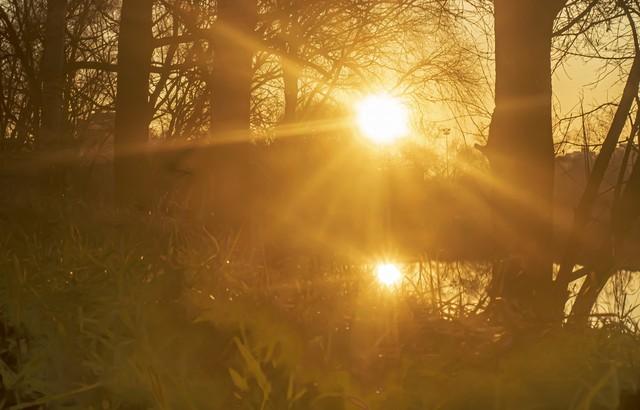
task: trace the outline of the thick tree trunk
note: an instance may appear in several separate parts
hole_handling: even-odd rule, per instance
[[[63,138],[63,125],[64,119],[63,106],[63,94],[65,79],[65,42],[66,10],[67,0],[47,0],[47,13],[43,55],[41,69],[43,95],[41,125],[41,144],[47,148],[60,148]]]
[[[233,214],[216,213],[217,223],[225,224],[241,215],[243,224],[245,216],[250,215],[250,205],[240,194],[243,188],[251,184],[251,176],[247,164],[251,163],[255,165],[254,151],[250,135],[251,93],[253,74],[253,57],[257,46],[255,32],[258,17],[257,0],[217,0],[217,19],[214,25],[211,38],[214,60],[209,83],[211,113],[209,133],[216,141],[201,149],[187,150],[183,156],[193,158],[192,163],[189,167],[197,177],[191,180],[187,189],[188,206],[202,216],[212,217],[212,208],[218,203],[232,196],[238,200],[228,210]],[[222,159],[243,165],[221,179],[215,170],[221,167],[217,162]],[[234,146],[220,147],[220,143],[238,143]]]
[[[212,95],[211,104],[212,115],[211,124],[212,134],[218,136],[240,138],[249,138],[250,102],[253,72],[252,61],[256,46],[254,36],[257,20],[257,0],[218,0],[218,19],[215,26],[213,38],[214,62],[212,77]]]
[[[40,129],[38,141],[39,148],[46,153],[48,166],[43,167],[41,178],[42,188],[59,192],[65,185],[66,167],[63,161],[68,159],[58,157],[58,153],[65,147],[65,140],[63,132],[64,122],[64,103],[63,96],[65,81],[65,36],[67,0],[48,0],[43,53],[41,62],[42,94],[41,102]]]
[[[149,95],[149,82],[151,58],[153,49],[152,40],[152,0],[124,0],[122,6],[118,47],[118,74],[116,104],[114,149],[115,155],[115,178],[116,196],[119,203],[125,205],[145,206],[146,157],[145,150],[148,139],[148,129],[150,120]]]
[[[496,295],[522,315],[536,321],[549,321],[560,314],[550,299],[552,288],[551,230],[554,159],[551,112],[552,94],[551,63],[551,44],[554,19],[565,2],[561,0],[495,0],[495,41],[496,69],[495,105],[486,152],[490,160],[495,181],[495,219],[497,244],[506,261],[501,268],[501,286]]]

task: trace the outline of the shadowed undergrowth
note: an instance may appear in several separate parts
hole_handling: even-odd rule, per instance
[[[163,409],[436,409],[525,409],[530,408],[619,409],[621,395],[638,389],[640,350],[636,334],[615,322],[587,331],[553,331],[531,340],[514,342],[483,316],[481,298],[475,305],[461,294],[473,294],[484,283],[480,269],[474,279],[432,271],[431,283],[454,283],[460,293],[448,298],[436,298],[433,292],[419,292],[416,288],[384,289],[374,282],[369,267],[345,265],[325,258],[292,257],[274,267],[264,263],[264,249],[240,245],[237,237],[216,234],[200,223],[180,221],[165,216],[114,212],[68,201],[14,202],[0,216],[0,377],[0,408]]]

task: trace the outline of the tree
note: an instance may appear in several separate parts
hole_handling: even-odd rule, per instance
[[[151,114],[149,107],[149,84],[151,57],[153,52],[152,31],[152,12],[153,0],[124,0],[122,4],[118,45],[117,82],[114,147],[115,153],[115,173],[116,195],[120,203],[126,204],[141,205],[144,200],[143,195],[146,170],[144,158],[144,152],[148,139]]]
[[[63,128],[64,124],[64,99],[63,95],[65,86],[65,57],[66,0],[47,0],[47,14],[45,26],[43,53],[41,63],[42,93],[41,122],[40,133],[38,142],[43,149],[54,150],[60,150],[64,144]],[[44,183],[54,188],[64,187],[65,172],[64,164],[58,163],[54,160],[51,166],[45,167],[41,176]]]
[[[32,146],[40,130],[40,116],[42,84],[38,71],[38,66],[37,62],[41,56],[39,47],[44,14],[41,8],[29,3],[17,0],[11,0],[0,3],[0,66],[3,79],[1,83],[3,100],[1,110],[4,115],[0,119],[4,136],[0,144],[14,148],[22,149],[26,146]]]
[[[626,243],[631,235],[629,227],[633,227],[638,217],[637,204],[639,175],[637,162],[633,165],[630,175],[626,181],[628,159],[639,127],[640,113],[636,105],[636,117],[632,124],[629,138],[626,143],[625,158],[619,170],[619,176],[613,203],[610,232],[602,239],[599,251],[591,259],[586,267],[582,269],[585,279],[576,297],[569,320],[571,324],[583,325],[587,323],[598,296],[610,278],[625,264],[627,256],[621,250],[628,246]],[[638,13],[626,2],[618,2],[615,7],[622,11],[622,16],[626,17],[633,42],[633,61],[628,74],[624,88],[607,133],[601,145],[599,154],[591,171],[587,185],[575,212],[575,219],[558,274],[557,284],[563,289],[575,275],[573,271],[576,259],[583,247],[581,237],[589,223],[602,186],[605,174],[609,167],[614,153],[620,143],[620,139],[627,119],[631,115],[634,101],[638,101],[638,92],[640,84],[640,45],[634,15]]]
[[[212,133],[216,135],[224,135],[229,132],[247,134],[249,130],[253,68],[252,63],[256,45],[254,34],[257,22],[257,0],[218,0],[218,18],[214,27],[213,39],[214,63],[211,79],[211,103],[212,117],[211,121]]]
[[[501,300],[518,309],[520,313],[535,319],[545,321],[562,314],[561,307],[547,299],[552,293],[552,226],[553,163],[554,153],[551,114],[552,91],[551,72],[551,46],[554,20],[565,4],[566,0],[496,0],[494,4],[495,26],[495,108],[492,118],[486,151],[491,164],[497,196],[495,220],[499,248],[507,257],[498,274],[502,283],[498,293]]]
[[[66,13],[67,0],[47,0],[47,15],[41,71],[43,86],[42,99],[42,124],[40,137],[42,145],[46,147],[59,147],[62,138],[64,115],[63,91],[65,84],[65,43]]]

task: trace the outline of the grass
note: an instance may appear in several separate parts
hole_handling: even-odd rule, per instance
[[[302,257],[292,258],[276,269],[261,263],[260,250],[242,245],[236,237],[216,234],[197,221],[187,222],[163,215],[116,212],[69,200],[17,200],[5,206],[0,221],[0,408],[23,409],[436,409],[617,409],[623,392],[636,392],[640,381],[640,346],[637,333],[616,322],[585,331],[557,330],[517,344],[480,315],[484,273],[430,265],[426,278],[394,293],[376,286],[367,267],[313,262]],[[449,289],[448,298],[441,295],[446,282]]]

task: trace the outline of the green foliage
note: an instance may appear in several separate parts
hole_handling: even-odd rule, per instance
[[[363,268],[295,262],[276,271],[242,256],[251,253],[235,239],[213,234],[200,223],[188,224],[164,216],[121,213],[92,209],[79,204],[60,206],[54,201],[47,208],[29,205],[18,218],[0,220],[0,264],[0,408],[156,409],[465,409],[469,408],[522,409],[534,408],[617,409],[621,391],[636,391],[640,380],[638,336],[614,325],[583,332],[557,330],[540,337],[514,341],[470,310],[430,302],[427,295],[418,300],[377,288]]]

